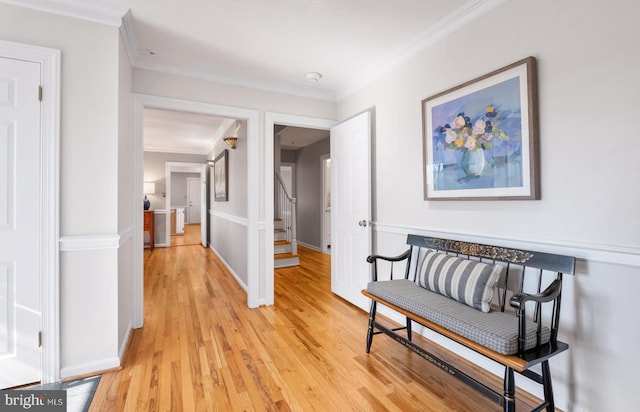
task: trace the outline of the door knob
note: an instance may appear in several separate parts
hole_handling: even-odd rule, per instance
[[[366,227],[367,225],[367,220],[362,220],[358,222],[358,225],[362,227]]]

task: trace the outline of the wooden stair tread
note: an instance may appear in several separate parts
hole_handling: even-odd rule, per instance
[[[287,253],[283,253],[275,255],[274,254],[274,258],[277,259],[285,259],[297,257],[299,256],[297,254]]]
[[[275,240],[274,243],[274,245],[286,245],[292,243],[286,240]]]

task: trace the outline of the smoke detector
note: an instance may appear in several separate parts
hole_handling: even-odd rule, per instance
[[[318,72],[309,72],[305,76],[307,81],[312,83],[316,83],[322,78],[322,74]]]

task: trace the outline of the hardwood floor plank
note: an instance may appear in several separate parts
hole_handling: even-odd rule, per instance
[[[299,248],[301,266],[278,269],[275,274],[275,302],[274,306],[249,309],[246,305],[247,295],[211,250],[196,245],[156,249],[145,252],[145,324],[142,329],[134,330],[121,369],[104,375],[94,396],[90,411],[355,411],[498,411],[502,409],[385,335],[376,336],[370,355],[364,352],[368,315],[330,292],[330,256],[303,247]],[[517,408],[532,409],[532,403],[521,395]],[[455,365],[466,371],[476,367],[458,359]],[[446,352],[439,353],[436,348],[435,354],[449,360],[457,357]],[[498,382],[489,376],[487,381]]]

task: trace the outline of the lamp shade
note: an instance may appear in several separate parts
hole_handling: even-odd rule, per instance
[[[155,192],[155,182],[146,182],[145,180],[144,185],[144,194],[154,194]]]

